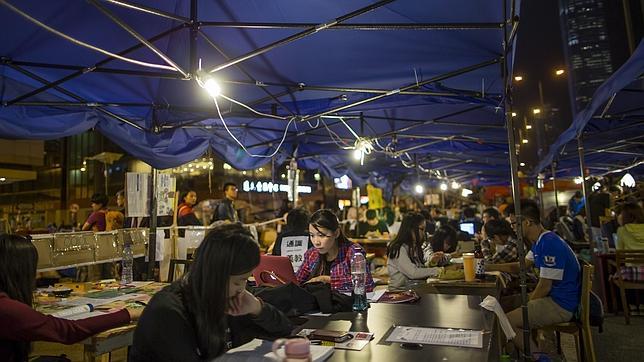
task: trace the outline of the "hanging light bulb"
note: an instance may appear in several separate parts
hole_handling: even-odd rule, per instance
[[[622,178],[620,182],[620,186],[633,187],[637,186],[636,185],[636,183],[633,177],[630,173],[626,173]]]
[[[573,180],[575,184],[581,184],[583,181],[582,177],[578,176],[577,178],[576,176]]]
[[[417,194],[422,194],[424,193],[424,189],[423,185],[419,184],[416,184],[414,189]]]
[[[449,188],[448,187],[447,183],[443,182],[440,185],[440,189],[443,191],[445,191]]]
[[[196,80],[200,87],[201,87],[212,97],[218,97],[221,93],[221,88],[219,84],[214,77],[207,73],[208,72],[198,71],[197,74]]]
[[[454,181],[451,184],[451,188],[454,189],[458,189],[460,188],[460,184],[458,182]]]
[[[366,138],[358,137],[354,145],[353,151],[353,155],[354,159],[359,160],[361,165],[363,165],[365,156],[371,153],[373,149],[372,141]]]

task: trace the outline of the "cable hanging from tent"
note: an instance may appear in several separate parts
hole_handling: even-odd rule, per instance
[[[20,15],[31,22],[50,32],[71,42],[77,45],[79,45],[103,54],[126,62],[152,68],[163,69],[178,72],[180,71],[174,67],[160,64],[144,62],[119,55],[76,39],[55,29],[32,17],[28,14],[17,8],[5,0],[0,0],[0,2],[14,12]]]
[[[227,132],[233,139],[250,157],[265,158],[271,158],[277,154],[284,142],[291,124],[292,124],[296,117],[284,117],[267,114],[254,110],[253,108],[243,103],[226,96],[221,93],[221,88],[214,77],[203,71],[201,67],[201,61],[200,59],[196,78],[195,79],[198,85],[206,91],[212,99],[216,108],[218,116],[224,127]],[[231,102],[239,105],[249,110],[254,113],[264,117],[282,120],[288,120],[282,138],[274,151],[270,155],[252,154],[246,147],[230,130],[220,110],[217,98],[221,97]]]

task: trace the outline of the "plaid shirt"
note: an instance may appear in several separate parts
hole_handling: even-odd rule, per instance
[[[359,244],[350,242],[341,242],[339,245],[338,255],[332,262],[330,270],[331,288],[341,292],[349,292],[353,291],[353,285],[351,277],[351,260],[354,254],[358,252],[366,255],[365,251]],[[304,255],[304,260],[296,275],[298,282],[301,284],[314,277],[319,264],[321,261],[321,255],[317,248],[309,248]],[[375,284],[371,275],[370,269],[367,262],[366,273],[366,283],[365,287],[367,292],[373,291]]]
[[[516,262],[518,259],[517,241],[513,238],[509,238],[507,242],[501,250],[497,252],[493,255],[488,257],[486,255],[486,262],[493,264],[507,263],[512,262]],[[490,253],[488,248],[488,256]]]
[[[637,265],[635,266],[625,266],[620,268],[621,278],[626,281],[644,281],[644,265]]]

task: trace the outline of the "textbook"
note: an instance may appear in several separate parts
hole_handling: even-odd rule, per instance
[[[417,293],[413,291],[387,291],[375,302],[380,303],[396,304],[403,303],[411,303],[416,301],[420,299]]]

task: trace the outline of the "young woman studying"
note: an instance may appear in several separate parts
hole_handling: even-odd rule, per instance
[[[403,289],[405,290],[416,281],[424,282],[426,278],[439,276],[443,269],[438,267],[429,268],[424,266],[424,258],[422,245],[425,240],[426,219],[421,213],[407,213],[403,218],[398,234],[387,247],[389,282],[389,290]],[[443,255],[438,255],[439,260]]]
[[[252,271],[259,263],[259,247],[248,231],[238,224],[227,224],[215,228],[209,233],[196,251],[196,257],[189,273],[155,295],[146,308],[134,334],[134,341],[130,353],[130,361],[194,361],[211,360],[228,350],[248,342],[254,338],[275,338],[289,335],[293,327],[282,313],[270,305],[266,304],[246,290],[246,282]]]
[[[342,292],[351,292],[353,289],[351,277],[351,259],[355,253],[365,254],[365,250],[358,244],[350,242],[343,234],[337,217],[330,209],[322,209],[317,211],[310,217],[309,230],[310,239],[314,246],[304,254],[304,261],[296,275],[299,283],[318,282],[330,283],[332,289]],[[371,292],[375,285],[368,265],[366,271],[366,291]]]
[[[123,309],[114,313],[78,320],[68,320],[42,314],[32,308],[33,295],[38,257],[36,248],[29,239],[16,235],[0,234],[0,361],[26,361],[30,350],[30,341],[45,341],[69,344],[76,343],[100,332],[126,324],[140,316],[140,309]]]

